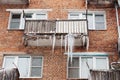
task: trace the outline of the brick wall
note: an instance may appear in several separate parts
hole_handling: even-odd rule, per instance
[[[51,53],[52,47],[31,47],[29,46],[25,47],[22,43],[23,31],[9,30],[7,29],[8,27],[9,12],[6,12],[6,9],[28,9],[52,9],[52,11],[48,13],[48,18],[51,19],[58,19],[56,18],[63,19],[67,19],[67,15],[68,13],[67,9],[85,10],[85,4],[84,0],[29,0],[31,1],[29,5],[0,5],[0,53],[1,51],[0,58],[0,66],[2,66],[2,62],[3,54],[8,54],[8,52],[13,52],[13,54],[18,54],[14,52],[25,52],[26,54],[30,54],[41,55],[44,57],[44,61],[43,78],[39,79],[20,79],[23,80],[66,80],[66,76],[67,72],[66,73],[67,67],[66,69],[67,61],[67,56],[64,55],[64,53],[63,51],[62,53],[60,48],[55,48],[55,53]],[[117,30],[115,14],[115,9],[113,8],[98,9],[94,8],[95,9],[91,8],[89,9],[92,10],[97,11],[95,10],[101,11],[105,10],[106,12],[107,30],[101,31],[89,31],[90,44],[89,49],[87,52],[106,52],[114,54],[110,56],[110,61],[114,61],[117,60],[117,37],[118,39]],[[77,47],[73,50],[75,51],[80,52],[86,52],[86,50],[82,48]]]

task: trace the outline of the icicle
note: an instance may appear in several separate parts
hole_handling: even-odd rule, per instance
[[[63,35],[61,35],[61,51],[62,53],[62,49],[63,39]]]
[[[89,38],[90,37],[86,36],[86,41],[87,39],[86,43],[87,41],[86,46],[87,51],[89,47]]]
[[[82,36],[82,41],[83,43],[82,44],[84,48],[85,46],[85,36]]]
[[[65,37],[65,51],[66,53],[67,43],[67,34]]]
[[[73,53],[72,55],[73,52],[74,42],[74,36],[72,34],[68,34],[68,53],[71,58],[71,64],[72,62]]]
[[[52,54],[54,52],[55,44],[56,37],[54,33],[53,38],[52,49]]]
[[[65,53],[66,51],[66,47],[68,50],[67,49],[68,56],[70,59],[72,64],[72,59],[73,55],[72,52],[73,54],[74,41],[74,35],[73,34],[69,34],[65,36]]]
[[[52,42],[52,36],[49,36],[50,42],[51,44]]]

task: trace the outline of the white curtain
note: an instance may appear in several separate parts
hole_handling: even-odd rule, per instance
[[[30,58],[28,57],[19,57],[18,60],[18,68],[20,72],[20,77],[28,77],[28,72],[29,74],[28,70],[29,72],[29,65],[30,67],[29,63],[30,65],[29,61],[30,63]]]
[[[80,66],[81,70],[81,78],[88,78],[90,73],[89,74],[89,70],[93,68],[93,60],[90,56],[89,58],[87,57],[82,57],[81,60],[81,68]]]
[[[14,63],[15,57],[6,57],[5,59],[4,68],[14,68],[16,66],[12,63]]]

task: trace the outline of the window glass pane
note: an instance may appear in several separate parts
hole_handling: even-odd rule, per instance
[[[32,18],[33,13],[25,13],[25,18]]]
[[[15,62],[15,57],[5,57],[4,68],[14,68],[15,67],[13,63],[15,63],[14,60]]]
[[[89,14],[87,15],[88,23],[88,29],[94,29],[93,20],[93,14]],[[86,14],[83,14],[83,19],[86,19]]]
[[[30,63],[30,58],[28,57],[19,57],[18,62],[18,68],[20,72],[20,77],[28,77],[29,71],[29,65],[30,67],[29,63],[30,65],[29,61]]]
[[[21,15],[22,14],[12,14],[12,19],[20,19]]]
[[[42,57],[32,57],[32,66],[42,66]]]
[[[92,57],[82,57],[81,60],[81,68],[80,66],[81,70],[81,78],[88,78],[89,74],[90,74],[89,70],[93,68],[93,61]]]
[[[79,13],[71,13],[69,17],[69,19],[81,19],[79,17]]]
[[[107,69],[107,59],[105,58],[96,58],[96,69]]]
[[[104,15],[100,14],[102,15],[98,14],[96,15],[95,16],[95,29],[98,30],[104,30],[105,28],[105,26]]]
[[[41,69],[42,71],[41,67],[32,67],[31,70],[31,77],[40,77],[41,75]]]
[[[69,68],[68,71],[68,77],[71,78],[80,78],[79,73],[79,68]]]
[[[18,22],[11,22],[10,29],[19,29],[19,27],[20,23]]]
[[[104,22],[104,15],[95,15],[95,21]]]
[[[95,27],[96,30],[104,30],[105,28],[104,22],[96,22]]]
[[[12,22],[20,22],[20,19],[12,19],[11,23]]]
[[[47,15],[45,14],[36,14],[36,19],[47,19]]]
[[[94,29],[93,22],[93,15],[91,14],[89,15],[88,16],[88,29]]]
[[[73,57],[72,64],[70,60],[69,62],[69,67],[79,67],[79,57]]]
[[[20,24],[20,20],[21,14],[12,14],[11,22],[10,25],[10,29],[19,29]]]

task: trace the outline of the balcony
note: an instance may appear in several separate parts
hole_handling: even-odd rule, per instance
[[[88,36],[87,21],[86,19],[81,19],[83,20],[26,20],[25,23],[24,38],[26,44],[27,41],[27,45],[38,46],[51,46],[53,43],[53,37],[55,34],[56,44],[54,45],[59,46],[64,45],[65,36],[69,34],[73,34],[75,37],[75,45],[78,46],[82,45],[82,41],[81,36],[83,37],[84,36]],[[62,43],[61,41],[62,39]]]
[[[97,7],[114,7],[114,2],[117,0],[88,0],[89,5],[95,5]]]
[[[0,4],[29,4],[29,0],[0,0]]]

